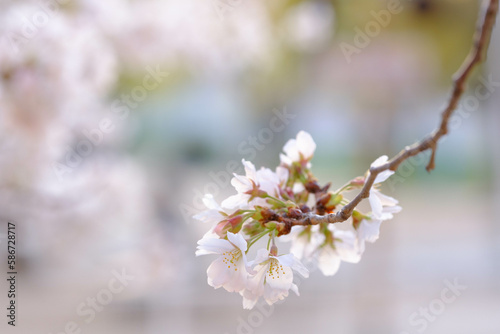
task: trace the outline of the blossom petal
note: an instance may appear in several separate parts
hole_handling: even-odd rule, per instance
[[[381,202],[377,194],[378,191],[373,188],[370,190],[370,194],[368,199],[370,204],[373,215],[377,218],[381,216],[382,214],[383,207]]]
[[[207,223],[215,224],[224,219],[224,215],[221,213],[222,209],[215,200],[212,194],[206,194],[202,200],[204,204],[208,209],[197,214],[192,217],[195,219]]]
[[[224,257],[220,257],[212,263],[207,270],[208,280],[208,284],[212,286],[216,289],[222,287],[229,292],[238,292],[243,290],[246,286],[247,273],[244,269],[243,261],[239,261],[235,264],[235,268],[228,268],[228,265],[224,261]]]
[[[259,189],[262,190],[271,195],[275,195],[278,193],[280,181],[276,173],[275,173],[271,170],[267,168],[261,168],[257,173],[257,178],[259,185]]]
[[[381,183],[385,181],[396,172],[390,170],[386,170],[384,171],[383,171],[376,176],[374,183],[375,184]]]
[[[248,274],[246,270],[245,265],[243,258],[239,258],[241,259],[236,263],[236,268],[226,268],[230,273],[230,278],[223,286],[224,289],[229,292],[238,292],[244,290],[246,287],[246,285]]]
[[[376,159],[370,166],[371,167],[375,168],[380,166],[384,164],[388,161],[388,157],[387,155],[383,155]]]
[[[341,260],[346,262],[353,263],[358,263],[361,258],[361,254],[357,246],[357,239],[355,234],[351,231],[336,230],[334,234],[335,242],[335,247],[337,254]]]
[[[322,273],[326,276],[331,276],[335,275],[338,270],[340,266],[341,260],[337,253],[329,246],[325,246],[320,249],[318,259],[318,266]]]
[[[203,238],[198,241],[198,249],[195,254],[197,256],[211,254],[221,254],[227,251],[234,249],[234,246],[228,241],[224,239],[219,239],[215,237],[208,237],[206,234]]]
[[[269,267],[266,273],[266,285],[270,287],[275,290],[281,290],[279,289],[288,290],[293,282],[293,274],[292,269],[288,266],[281,264],[277,258],[272,257],[269,261]]]
[[[254,268],[255,274],[247,278],[247,289],[254,295],[258,297],[263,295],[264,291],[264,282],[266,275],[267,270],[269,267],[268,263],[264,263],[263,265],[259,264]]]
[[[252,262],[258,265],[268,260],[269,258],[269,251],[266,249],[262,248],[257,251],[257,253],[256,257]]]
[[[293,254],[288,254],[280,256],[275,258],[283,265],[289,267],[300,274],[301,275],[305,278],[309,277],[309,272],[307,268],[302,264],[300,260],[296,258]]]
[[[288,166],[292,165],[293,161],[288,156],[284,154],[280,154],[280,162],[285,165],[289,165]]]
[[[383,194],[379,191],[377,189],[375,193],[378,198],[383,206],[394,206],[399,203],[399,201],[392,197]]]
[[[219,212],[215,210],[208,210],[201,212],[193,216],[193,218],[199,221],[206,223],[215,224],[219,222],[224,219],[224,216]]]
[[[307,252],[307,246],[311,244],[309,242],[308,244],[308,239],[305,235],[304,237],[299,237],[293,240],[289,251],[299,259],[301,259],[307,256],[306,254]]]
[[[367,240],[360,238],[358,238],[358,249],[360,253],[360,254],[364,253],[366,247],[365,246],[365,241]]]
[[[233,195],[224,200],[221,204],[224,208],[231,209],[233,209],[241,207],[248,205],[248,199],[249,201],[251,195],[238,193],[239,194]]]
[[[373,219],[369,220],[363,219],[360,223],[360,224],[358,228],[358,238],[372,243],[376,241],[379,237],[380,232],[380,228],[382,220]]]
[[[242,159],[242,164],[244,165],[246,176],[248,179],[256,181],[257,180],[257,176],[256,169],[253,163],[249,161]]]
[[[313,155],[316,148],[316,145],[311,135],[308,133],[304,131],[300,131],[297,135],[297,147],[298,151],[302,154],[305,159],[310,159]]]
[[[227,236],[229,241],[235,246],[241,250],[239,251],[245,252],[247,249],[247,243],[243,236],[240,233],[236,234],[229,232],[228,231]]]
[[[303,184],[299,182],[295,182],[297,183],[294,183],[292,190],[295,194],[303,191],[304,189],[305,191],[305,188]]]
[[[300,157],[297,145],[297,140],[295,139],[289,139],[285,145],[284,144],[283,150],[288,158],[293,162],[294,161],[299,161]]]
[[[388,220],[393,218],[393,213],[397,213],[401,211],[402,208],[399,206],[387,206],[383,208],[382,213],[378,219],[383,220]]]
[[[205,194],[202,200],[204,204],[208,209],[222,211],[221,207],[218,204],[215,200],[213,195],[211,194]]]
[[[208,276],[207,280],[209,285],[215,288],[219,288],[230,279],[231,274],[223,260],[223,257],[219,257],[211,263],[207,270],[207,276]]]
[[[280,166],[279,165],[276,169],[276,174],[278,178],[280,186],[286,183],[289,177],[289,173],[288,169]]]
[[[243,298],[243,308],[246,309],[252,309],[256,304],[260,296],[253,294],[250,290],[246,289],[240,291],[240,294]]]
[[[403,207],[395,205],[397,206],[392,206],[384,207],[384,212],[391,213],[397,213],[401,211]]]
[[[290,289],[280,289],[272,288],[270,285],[266,284],[264,288],[264,292],[263,296],[268,305],[271,305],[279,301],[279,300],[283,300],[287,297],[289,293],[288,290]]]
[[[231,183],[233,186],[238,192],[239,193],[243,193],[252,189],[254,187],[253,186],[251,182],[247,177],[236,174],[232,174],[235,176],[231,179]]]

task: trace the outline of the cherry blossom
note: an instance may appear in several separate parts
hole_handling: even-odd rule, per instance
[[[329,236],[324,238],[324,242],[321,243],[314,255],[317,259],[318,267],[325,276],[331,276],[335,275],[339,268],[342,261],[352,263],[356,263],[360,261],[361,257],[356,241],[357,241],[356,235],[351,231],[346,231],[337,229],[330,225],[328,229],[331,233],[331,237]]]
[[[237,292],[241,291],[245,288],[248,273],[247,266],[247,259],[245,253],[247,249],[247,243],[241,234],[234,234],[228,231],[227,236],[228,240],[220,239],[215,235],[211,233],[207,233],[202,239],[198,241],[198,248],[196,252],[196,256],[211,254],[216,254],[220,255],[216,260],[211,263],[207,270],[208,280],[208,284],[216,289],[221,287],[230,292]]]
[[[402,208],[396,204],[398,204],[397,200],[389,196],[382,194],[378,188],[380,184],[385,181],[394,174],[394,171],[387,170],[377,175],[374,182],[374,186],[370,189],[369,202],[372,210],[371,214],[360,221],[356,228],[357,232],[358,244],[361,254],[365,249],[365,241],[373,243],[379,238],[380,228],[382,221],[394,218],[392,214],[399,212]],[[384,155],[375,160],[371,165],[371,167],[378,167],[384,164],[388,161],[388,157]]]
[[[381,224],[384,220],[388,220],[393,218],[393,213],[399,212],[402,208],[399,206],[387,206],[382,208],[382,213],[378,219],[372,215],[371,216],[361,220],[357,228],[358,244],[361,254],[365,249],[365,241],[372,243],[379,239],[380,229]]]
[[[237,193],[218,204],[212,195],[206,195],[203,200],[207,210],[194,216],[198,220],[211,224],[211,228],[199,242],[196,255],[215,254],[220,256],[207,269],[208,284],[216,288],[222,287],[231,292],[238,292],[243,298],[243,308],[252,309],[261,297],[270,305],[287,297],[290,290],[298,294],[298,288],[294,281],[294,271],[306,278],[310,274],[300,260],[315,262],[322,273],[327,276],[335,275],[342,262],[355,263],[359,262],[364,251],[366,242],[375,242],[378,238],[382,221],[393,218],[393,214],[401,210],[396,199],[381,193],[377,187],[394,173],[388,170],[378,175],[368,197],[372,212],[363,213],[357,209],[352,212],[352,227],[343,230],[328,222],[314,222],[311,218],[320,215],[333,214],[348,203],[344,192],[364,187],[366,178],[360,177],[355,178],[336,191],[329,190],[329,185],[320,186],[309,167],[316,147],[311,136],[306,132],[300,130],[295,139],[288,140],[283,149],[285,153],[280,156],[281,164],[274,171],[263,167],[257,170],[250,161],[242,160],[246,175],[235,175],[231,182]],[[267,248],[259,249],[254,260],[247,262],[246,252],[261,239],[267,240]],[[291,242],[290,253],[278,256],[277,244],[281,242]],[[371,166],[376,167],[386,163],[387,156],[381,156]]]
[[[316,145],[311,135],[305,131],[301,131],[297,134],[296,139],[291,139],[287,142],[283,148],[284,154],[280,154],[280,158],[281,162],[285,165],[292,165],[293,162],[309,162],[312,158],[313,155],[316,148]]]
[[[356,227],[357,235],[357,241],[358,247],[361,253],[365,251],[365,242],[373,243],[379,238],[380,228],[382,221],[392,219],[394,213],[401,211],[401,207],[397,205],[398,201],[391,197],[383,194],[378,190],[378,186],[394,174],[394,171],[386,170],[379,174],[375,177],[374,185],[370,190],[369,201],[372,211],[370,215],[363,218]],[[388,162],[388,157],[384,155],[375,160],[371,165],[371,167],[378,167]]]
[[[392,213],[398,212],[402,209],[398,206],[397,207],[398,202],[397,200],[389,196],[383,194],[376,188],[379,184],[385,181],[394,174],[394,171],[387,170],[377,175],[374,182],[374,186],[370,190],[369,201],[372,209],[373,217],[383,220],[391,219],[393,217]],[[384,164],[388,161],[388,157],[384,155],[375,160],[371,165],[371,167],[376,167],[380,166]],[[384,207],[394,207],[390,209],[385,209]]]
[[[295,255],[299,259],[310,258],[317,247],[318,242],[314,242],[313,238],[316,238],[317,234],[319,230],[319,226],[294,226],[289,234],[282,237],[282,240],[286,242],[291,240],[291,245],[290,252]]]
[[[275,196],[279,196],[279,188],[288,178],[288,171],[282,167],[277,167],[276,173],[267,168],[263,168],[256,170],[255,166],[250,162],[243,159],[242,162],[244,166],[246,175],[244,176],[235,174],[231,182],[231,183],[238,192],[236,195],[231,196],[222,202],[222,206],[229,209],[240,208],[244,208],[250,205],[260,205],[267,206],[265,198],[268,195]]]
[[[225,218],[224,211],[220,205],[216,202],[212,194],[205,194],[202,200],[204,204],[208,209],[193,216],[193,218],[206,223],[215,224],[219,222]]]
[[[294,291],[299,296],[298,288],[293,282],[293,271],[295,271],[305,278],[309,277],[309,272],[305,266],[292,254],[288,254],[279,256],[274,255],[266,249],[260,249],[255,260],[252,262],[255,275],[250,276],[248,280],[246,289],[240,293],[243,297],[243,304],[244,308],[249,309],[253,308],[261,295],[266,302],[270,305],[288,296],[290,290]]]

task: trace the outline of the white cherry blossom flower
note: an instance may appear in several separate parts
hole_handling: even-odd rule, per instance
[[[370,219],[363,219],[356,228],[357,232],[357,239],[358,247],[361,253],[364,252],[365,246],[365,242],[375,242],[379,237],[381,222],[393,218],[393,214],[399,212],[402,208],[396,204],[398,204],[397,200],[389,196],[383,194],[378,190],[376,186],[385,181],[394,174],[394,171],[387,170],[378,174],[374,182],[374,186],[370,190],[369,201],[372,211]],[[375,160],[371,165],[371,167],[378,167],[384,164],[388,161],[388,157],[384,155]]]
[[[247,288],[239,293],[243,296],[243,307],[247,309],[253,308],[261,295],[266,302],[270,305],[288,296],[290,290],[294,291],[298,296],[298,288],[293,282],[293,271],[297,272],[306,279],[309,275],[308,269],[292,254],[288,254],[279,256],[273,256],[267,249],[260,249],[255,260],[253,262],[255,275],[249,277],[247,283]]]
[[[208,232],[217,234],[221,238],[225,238],[228,231],[237,227],[242,222],[243,216],[241,215],[237,215],[236,212],[231,215],[224,211],[222,207],[218,205],[214,198],[212,194],[207,194],[202,198],[203,202],[208,209],[193,216],[193,218],[198,220],[212,225],[212,227]]]
[[[298,295],[298,288],[294,281],[294,271],[307,278],[309,274],[307,268],[301,263],[301,259],[316,261],[319,268],[326,277],[336,274],[342,262],[358,263],[365,249],[365,242],[375,242],[379,237],[381,222],[393,218],[393,214],[401,210],[397,200],[380,192],[378,186],[392,175],[394,171],[384,171],[377,175],[369,194],[371,213],[367,214],[356,212],[353,216],[353,229],[347,230],[338,229],[336,225],[323,223],[312,226],[292,226],[290,233],[279,237],[281,241],[291,241],[290,254],[278,256],[273,234],[273,245],[270,250],[260,249],[254,261],[248,262],[245,254],[249,246],[241,234],[233,234],[243,230],[251,237],[251,244],[270,233],[274,233],[281,214],[290,219],[296,216],[299,207],[305,212],[301,205],[307,203],[307,197],[312,191],[305,186],[302,177],[309,174],[310,161],[314,153],[316,146],[308,132],[300,131],[296,138],[287,142],[280,157],[282,164],[273,171],[267,168],[256,169],[251,162],[242,160],[245,170],[245,176],[235,174],[231,182],[238,193],[218,204],[211,195],[207,195],[202,199],[208,210],[194,216],[198,220],[214,224],[207,234],[199,241],[196,255],[216,254],[220,255],[209,267],[207,271],[209,285],[218,288],[222,287],[231,292],[238,292],[243,298],[243,308],[252,309],[261,297],[270,305],[287,297],[291,289]],[[378,167],[388,162],[387,156],[383,156],[372,162],[371,167]],[[361,187],[367,178],[359,177],[351,181],[348,186]],[[272,205],[277,202],[272,197],[279,199],[284,205]],[[342,195],[336,200],[334,204],[341,204]],[[255,208],[260,205],[268,209]]]
[[[265,199],[261,197],[267,194],[273,196],[279,197],[279,186],[284,184],[288,178],[288,171],[282,167],[278,167],[275,172],[274,172],[267,168],[263,168],[256,170],[255,166],[250,162],[243,159],[242,162],[245,168],[245,176],[235,174],[231,182],[238,193],[228,198],[221,203],[222,207],[230,209],[239,208],[243,208],[255,205],[267,206],[267,203]]]
[[[365,242],[374,243],[379,238],[380,230],[381,223],[385,220],[392,219],[394,213],[401,211],[401,206],[386,206],[388,207],[383,207],[382,211],[381,218],[370,217],[370,219],[362,219],[357,228],[358,247],[359,247],[361,253],[363,253],[365,249]]]
[[[362,219],[357,228],[357,240],[358,246],[360,253],[363,253],[365,249],[365,242],[373,243],[379,238],[380,228],[382,220],[373,218],[371,219]]]
[[[316,145],[311,135],[305,131],[301,131],[297,134],[296,139],[291,139],[287,142],[283,148],[284,154],[280,154],[280,159],[283,164],[290,166],[294,162],[304,162],[308,163],[311,159],[313,155],[316,148]]]
[[[216,260],[211,263],[207,270],[208,280],[208,284],[216,289],[221,287],[230,292],[237,292],[241,291],[245,288],[248,274],[249,272],[247,267],[248,263],[245,253],[247,249],[247,244],[244,238],[239,234],[227,233],[228,240],[220,239],[214,234],[209,231],[202,239],[198,241],[198,245],[196,253],[197,256],[211,254],[216,254],[220,255]]]
[[[383,194],[375,187],[379,184],[387,180],[390,176],[394,174],[394,171],[386,170],[377,175],[374,182],[374,186],[370,189],[369,200],[370,205],[372,210],[373,217],[377,219],[382,220],[392,219],[393,217],[392,213],[395,213],[401,211],[401,207],[397,206],[398,202],[397,200],[389,196]],[[388,161],[388,157],[384,155],[375,160],[371,165],[371,167],[376,167],[380,166],[384,164]],[[393,207],[389,209],[385,207]]]
[[[324,242],[316,251],[315,257],[317,257],[318,267],[325,276],[331,276],[335,275],[339,268],[342,261],[352,263],[358,263],[361,258],[361,254],[358,249],[356,235],[351,231],[347,231],[339,230],[329,226],[329,230],[333,232],[333,242]]]
[[[276,191],[280,186],[284,186],[288,180],[289,174],[289,170],[283,167],[278,166],[275,172],[267,168],[262,168],[257,171],[258,177],[262,184],[261,188],[265,191],[271,195],[275,196],[278,194]]]
[[[291,241],[291,245],[290,252],[295,255],[299,259],[306,259],[310,258],[318,246],[317,238],[319,230],[319,225],[313,226],[293,226],[290,233],[287,235],[281,236],[280,239],[285,242]]]
[[[374,184],[382,183],[395,173],[394,171],[389,170],[385,170],[377,175]],[[375,160],[370,166],[370,167],[375,168],[383,165],[388,162],[388,157],[387,155],[383,155]]]
[[[205,194],[202,200],[204,204],[208,209],[193,216],[193,218],[205,223],[216,224],[225,218],[224,211],[220,205],[216,202],[212,194]]]
[[[285,241],[292,241],[290,252],[300,259],[304,259],[315,260],[323,274],[327,276],[332,276],[337,272],[342,261],[346,262],[355,263],[359,262],[361,258],[361,253],[359,249],[356,236],[353,231],[346,231],[337,229],[333,225],[329,225],[327,229],[331,232],[331,237],[327,238],[324,233],[320,233],[320,227],[318,225],[309,227],[293,226],[290,234],[281,238]]]

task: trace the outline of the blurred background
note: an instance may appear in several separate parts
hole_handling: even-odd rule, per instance
[[[208,191],[220,201],[233,193],[228,176],[240,169],[240,159],[252,160],[257,166],[275,167],[283,144],[300,130],[311,132],[318,146],[312,168],[322,183],[331,182],[334,189],[366,171],[371,161],[385,153],[391,157],[435,128],[451,87],[451,77],[469,51],[480,1],[466,0],[361,1],[165,0],[87,0],[0,1],[0,267],[1,333],[277,333],[411,333],[499,334],[500,328],[500,229],[494,208],[500,204],[500,115],[497,108],[500,103],[500,33],[494,31],[487,62],[476,72],[450,126],[452,132],[439,145],[436,171],[425,173],[428,154],[409,160],[384,186],[384,192],[398,199],[404,210],[382,226],[380,241],[369,245],[359,265],[343,264],[335,277],[324,277],[317,271],[300,283],[301,297],[291,295],[283,304],[243,311],[240,296],[207,286],[205,270],[213,258],[194,256],[196,241],[210,228],[190,217],[204,208],[200,198]],[[7,326],[7,222],[16,223],[17,283],[17,328]],[[449,280],[465,286],[452,302],[443,302],[441,295]],[[426,318],[420,310],[432,309]]]

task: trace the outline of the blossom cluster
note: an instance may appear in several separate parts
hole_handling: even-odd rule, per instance
[[[314,261],[324,275],[331,276],[337,272],[342,261],[352,263],[359,263],[367,242],[373,243],[378,239],[381,223],[392,218],[394,214],[401,210],[397,200],[380,192],[379,185],[390,177],[394,171],[385,171],[377,175],[369,194],[370,212],[364,213],[356,208],[348,221],[347,228],[341,229],[329,223],[309,224],[292,224],[309,214],[325,215],[334,213],[349,202],[344,196],[345,192],[362,188],[370,173],[355,178],[334,192],[329,190],[330,184],[321,188],[311,171],[311,163],[316,145],[310,134],[301,130],[295,138],[286,143],[280,156],[281,163],[274,171],[264,167],[257,169],[251,162],[243,160],[245,175],[234,175],[231,183],[238,192],[218,204],[211,194],[206,194],[204,200],[207,210],[197,214],[194,218],[210,225],[210,229],[198,243],[196,255],[214,254],[219,256],[207,269],[208,284],[216,289],[221,287],[230,292],[238,292],[243,298],[243,308],[251,309],[261,297],[270,305],[288,296],[290,289],[298,295],[298,289],[294,281],[294,271],[306,278],[310,274],[302,261]],[[267,240],[267,246],[257,250],[255,258],[249,261],[247,257],[250,248],[260,239]],[[291,242],[290,253],[278,254],[278,241]],[[387,163],[387,156],[382,156],[373,162],[371,168]]]

